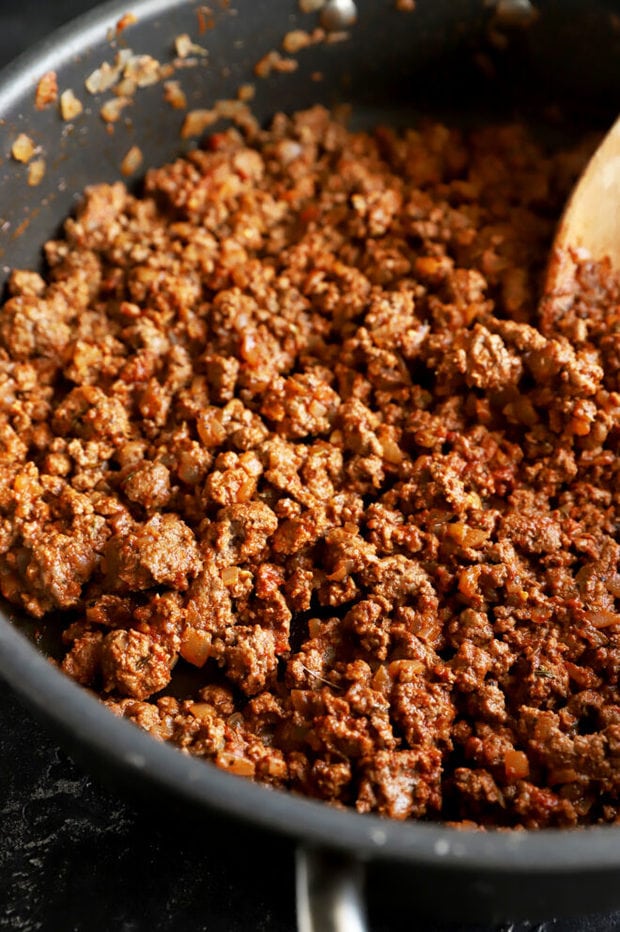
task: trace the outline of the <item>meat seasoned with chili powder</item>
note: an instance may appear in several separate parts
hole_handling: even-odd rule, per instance
[[[620,574],[619,570],[620,288],[605,265],[580,265],[576,291],[539,302],[539,286],[556,217],[580,162],[576,155],[543,153],[523,127],[491,128],[465,135],[437,124],[406,132],[349,133],[318,107],[275,122],[250,140],[230,129],[171,165],[149,171],[139,198],[120,184],[93,186],[59,240],[46,244],[47,276],[16,270],[0,320],[1,422],[1,586],[4,597],[37,618],[62,611],[65,672],[98,693],[109,707],[157,737],[230,771],[339,805],[402,819],[429,819],[469,825],[537,828],[617,821],[620,803]],[[196,669],[196,691],[179,699],[174,667]]]

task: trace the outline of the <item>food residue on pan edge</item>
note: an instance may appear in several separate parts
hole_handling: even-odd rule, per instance
[[[85,86],[89,93],[96,95],[111,90],[116,97],[104,102],[100,109],[100,115],[111,134],[115,124],[119,122],[122,110],[132,102],[137,90],[164,81],[164,100],[177,110],[187,108],[187,98],[178,81],[167,80],[179,69],[206,63],[209,50],[193,41],[188,33],[177,35],[174,41],[175,60],[163,64],[149,55],[136,55],[128,47],[117,51],[113,62],[105,61],[86,78]],[[355,4],[348,0],[300,0],[299,7],[301,13],[319,13],[324,28],[316,27],[311,31],[296,28],[285,34],[282,41],[283,50],[293,55],[310,46],[323,42],[331,44],[347,40],[351,35],[341,27],[353,25],[357,17]],[[70,88],[59,95],[56,72],[48,71],[37,83],[35,95],[35,109],[42,110],[57,102],[62,120],[70,123],[80,116],[85,107]],[[290,73],[298,69],[296,58],[282,56],[279,51],[271,49],[255,63],[255,76],[266,79],[273,72]],[[108,33],[108,40],[114,46],[122,33],[139,20],[128,10]],[[198,31],[201,35],[216,25],[209,6],[201,6],[196,10]],[[39,184],[44,175],[44,161],[26,175],[29,185]],[[398,1],[395,6],[398,11],[412,12],[416,3]],[[243,85],[239,90],[239,100],[251,99],[243,95],[251,85]],[[322,73],[317,71],[310,75],[312,81],[322,81]],[[196,135],[184,126],[181,138]],[[237,12],[223,3],[222,9],[232,15]],[[198,121],[190,115],[189,123]],[[17,161],[24,160],[12,152]],[[125,168],[120,166],[121,174],[126,174]],[[508,11],[512,22],[515,16]]]
[[[136,144],[128,150],[121,163],[120,169],[123,176],[127,177],[133,174],[141,168],[143,163],[143,155],[141,150]]]
[[[331,802],[393,817],[530,828],[616,821],[620,740],[618,572],[618,340],[610,309],[620,306],[618,286],[603,266],[581,266],[578,293],[538,304],[538,286],[556,217],[580,163],[570,153],[544,154],[521,127],[483,129],[466,137],[442,126],[351,135],[317,108],[274,123],[249,141],[231,129],[170,166],[148,170],[142,197],[131,196],[121,184],[92,187],[62,239],[47,244],[48,277],[14,271],[0,327],[5,385],[2,592],[37,617],[58,609],[71,611],[63,669],[145,730],[229,770]],[[166,694],[175,667],[194,666],[202,683],[185,699]]]
[[[58,95],[58,89],[56,73],[50,70],[41,77],[37,85],[35,95],[35,108],[41,111],[57,101]]]
[[[27,181],[28,185],[33,187],[38,185],[42,180],[46,171],[46,162],[44,158],[38,158],[28,164]]]
[[[65,89],[60,96],[60,111],[62,119],[68,122],[76,119],[83,111],[83,105],[71,89]]]

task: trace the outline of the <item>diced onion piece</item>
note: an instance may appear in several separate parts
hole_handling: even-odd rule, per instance
[[[37,85],[35,96],[35,109],[42,110],[57,100],[58,94],[58,89],[56,72],[50,71],[41,77]]]
[[[100,109],[100,115],[103,120],[108,123],[113,123],[119,120],[123,109],[133,102],[127,97],[121,96],[119,97],[115,97],[105,102]]]
[[[529,762],[527,756],[523,751],[513,750],[508,750],[504,756],[504,763],[507,780],[511,782],[517,780],[525,779],[529,774]]]
[[[387,692],[391,688],[393,681],[386,665],[382,664],[376,669],[371,682],[374,689],[380,692]]]
[[[284,57],[276,50],[271,50],[262,57],[256,64],[254,68],[254,72],[258,78],[265,78],[273,71],[286,73],[295,71],[298,67],[298,63],[295,59]]]
[[[143,160],[142,152],[138,146],[132,146],[127,153],[121,163],[120,169],[122,174],[127,177],[139,169]]]
[[[238,567],[230,566],[232,567],[225,567],[222,571],[221,575],[222,581],[224,585],[229,586],[234,585],[238,582],[240,573]]]
[[[211,651],[211,637],[207,632],[191,627],[186,629],[181,638],[181,642],[180,653],[182,658],[196,667],[202,667],[210,657]]]
[[[192,54],[206,56],[208,53],[206,49],[199,45],[194,43],[188,34],[180,34],[175,39],[175,50],[179,58],[184,59]]]
[[[160,62],[149,55],[146,54],[142,55],[134,55],[126,62],[123,72],[123,78],[134,80],[138,87],[146,87],[156,83],[162,78]]]
[[[208,448],[216,446],[223,442],[226,436],[226,429],[217,417],[201,413],[197,419],[197,431],[200,439],[204,446]]]
[[[181,87],[179,81],[173,80],[164,82],[164,98],[166,102],[175,109],[185,109],[187,106],[187,98],[185,93]]]
[[[62,119],[66,121],[73,120],[83,112],[83,105],[71,89],[67,89],[60,95],[60,110]]]
[[[351,559],[347,558],[341,558],[336,564],[332,573],[326,577],[329,581],[341,582],[347,578],[353,571],[356,563]]]
[[[255,85],[251,83],[246,83],[239,86],[237,93],[238,99],[243,102],[249,101],[253,99],[255,95]]]
[[[122,71],[127,61],[131,58],[133,53],[128,49],[124,49],[119,52],[113,66],[108,62],[103,62],[100,67],[94,70],[85,80],[85,88],[92,94],[102,93],[111,88],[119,79]]]
[[[28,186],[37,186],[42,180],[45,174],[46,168],[46,162],[42,157],[30,163],[28,173]]]
[[[607,611],[588,611],[584,613],[586,620],[592,625],[597,628],[605,628],[620,624],[620,614],[615,612]]]
[[[203,109],[196,109],[187,114],[181,129],[181,138],[186,139],[201,135],[207,128],[215,123],[219,119],[219,115],[215,110]]]
[[[229,752],[220,752],[216,758],[216,763],[221,767],[235,774],[243,776],[254,776],[255,772],[255,767],[254,763],[246,758],[237,756]]]
[[[24,133],[20,133],[13,143],[11,151],[12,156],[15,160],[27,164],[33,156],[35,151],[35,147],[31,138]]]
[[[620,598],[620,573],[616,573],[606,579],[606,587],[609,592],[616,598]]]
[[[404,454],[396,441],[388,437],[382,437],[380,441],[384,459],[389,463],[393,465],[398,465],[403,462]]]
[[[296,29],[289,32],[285,35],[282,44],[284,51],[290,54],[294,54],[303,49],[313,44],[313,39],[311,34],[304,30]]]
[[[216,710],[211,704],[203,702],[194,702],[191,706],[191,712],[193,716],[204,722],[208,722],[217,716]]]
[[[547,782],[551,786],[576,782],[579,778],[579,774],[574,769],[569,767],[553,769],[548,773]]]
[[[127,12],[117,21],[116,26],[116,33],[119,34],[126,28],[133,24],[137,23],[137,17],[132,12]]]
[[[267,764],[267,771],[270,776],[275,779],[286,779],[288,771],[287,764],[283,759],[276,757],[269,757]]]

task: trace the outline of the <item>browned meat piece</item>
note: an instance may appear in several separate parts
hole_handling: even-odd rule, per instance
[[[162,508],[169,502],[171,494],[170,487],[170,472],[163,463],[142,462],[131,468],[122,481],[122,488],[128,499],[143,506],[148,511],[157,510]]]
[[[101,664],[105,692],[115,692],[141,700],[145,699],[164,688],[170,682],[172,659],[169,654],[149,635],[131,629],[111,631],[104,639],[101,650],[102,655]]]
[[[252,696],[271,684],[275,675],[277,663],[275,638],[273,632],[258,626],[248,627],[236,625],[228,631],[224,644],[218,649],[226,666],[227,675],[241,690],[246,695]]]
[[[245,504],[236,504],[220,510],[213,528],[215,548],[221,559],[233,564],[257,560],[265,549],[268,540],[278,527],[278,519],[270,507],[262,502],[258,501]]]
[[[401,820],[411,817],[419,817],[438,811],[441,804],[440,782],[441,770],[440,766],[441,754],[435,749],[430,747],[420,751],[412,750],[390,752],[378,750],[362,769],[363,775],[357,805],[359,811],[366,812],[375,809],[382,814]]]
[[[31,357],[40,356],[57,359],[71,341],[71,329],[68,322],[63,317],[51,312],[48,302],[28,293],[22,293],[6,302],[3,307],[0,328],[0,336],[2,344],[13,360],[24,360]]]
[[[517,383],[522,372],[522,362],[518,357],[508,351],[500,336],[490,333],[483,325],[477,324],[466,340],[465,361],[465,380],[469,386],[489,390],[504,388]]]
[[[63,659],[62,666],[63,671],[83,685],[88,686],[96,685],[98,675],[101,668],[102,660],[103,634],[98,631],[84,633],[82,637],[77,638],[70,650]]]
[[[316,373],[309,371],[301,375],[293,376],[285,380],[279,379],[274,381],[261,406],[261,413],[269,420],[275,424],[278,432],[288,437],[296,439],[312,436],[319,436],[330,431],[340,401],[337,393]]]
[[[143,525],[139,525],[134,529],[111,538],[106,546],[104,570],[111,586],[116,589],[131,590],[145,589],[157,584],[166,585],[176,589],[185,589],[188,585],[188,580],[199,572],[201,565],[194,535],[191,530],[183,521],[173,514],[154,515]]]

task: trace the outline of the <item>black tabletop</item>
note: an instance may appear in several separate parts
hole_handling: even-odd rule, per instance
[[[264,836],[249,845],[244,837],[237,840],[235,829],[198,824],[123,798],[80,770],[8,691],[0,685],[0,929],[27,932],[213,932],[290,932],[295,928],[293,854],[290,844]],[[94,3],[88,0],[0,0],[0,65]],[[558,921],[504,925],[504,932],[611,932],[620,928],[620,914],[583,921]],[[397,914],[381,898],[381,891],[370,891],[373,932],[394,932],[405,928],[436,932],[431,922]]]

